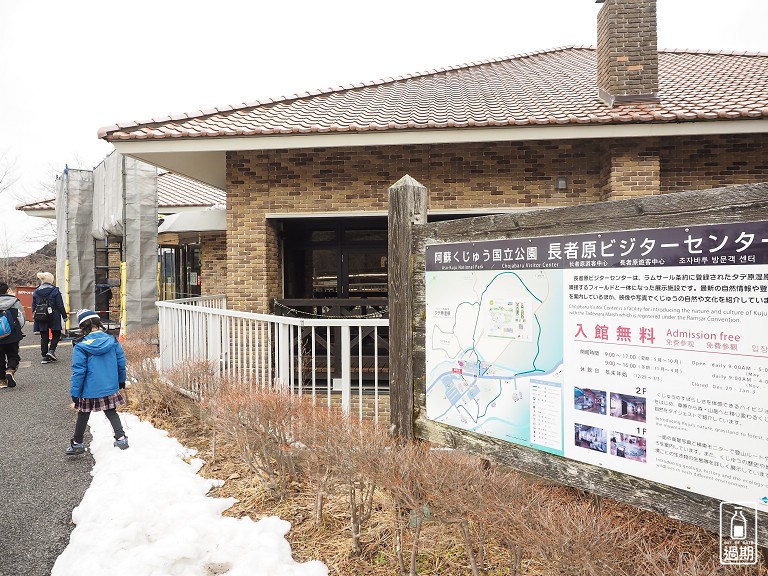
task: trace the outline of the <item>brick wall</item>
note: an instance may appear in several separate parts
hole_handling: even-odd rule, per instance
[[[282,297],[282,275],[278,222],[266,219],[266,214],[373,210],[386,211],[387,188],[407,173],[429,188],[431,210],[553,207],[629,197],[768,180],[768,135],[740,135],[736,136],[643,139],[512,142],[452,145],[427,145],[296,150],[228,152],[227,159],[227,293],[231,308],[247,311],[269,312],[271,299]],[[556,192],[553,180],[560,175],[568,177],[568,190]]]
[[[282,296],[282,273],[280,265],[277,224],[264,218],[268,213],[320,212],[374,210],[387,211],[387,189],[407,172],[430,189],[430,201],[432,209],[525,208],[540,206],[563,206],[601,199],[601,162],[605,147],[601,142],[571,141],[558,143],[542,142],[521,142],[451,145],[390,146],[373,149],[343,148],[257,152],[230,152],[227,157],[228,299],[232,308],[256,312],[268,312],[271,300]],[[569,189],[563,192],[554,190],[554,179],[560,175],[569,176]]]
[[[270,196],[280,197],[284,193],[273,190],[280,180],[271,180],[272,164],[269,154],[252,152],[248,153],[227,153],[227,288],[228,306],[233,309],[252,312],[269,312],[271,299],[281,295],[281,270],[279,264],[279,249],[276,227],[264,217],[271,210]],[[291,179],[291,173],[279,176]]]
[[[364,420],[375,420],[376,416],[376,405],[377,403],[375,394],[368,394],[358,395],[356,394],[351,396],[350,416],[354,419],[359,418],[362,399],[362,415]],[[380,393],[378,400],[378,421],[385,424],[389,422],[390,404],[390,398],[389,393]],[[341,409],[341,393],[332,393],[331,398],[331,407]],[[321,407],[327,406],[327,396],[323,391],[316,393],[317,405]]]
[[[597,24],[597,80],[598,88],[614,96],[624,96],[653,95],[658,92],[658,66],[656,0],[606,0],[598,15]]]
[[[659,145],[661,161],[661,192],[707,189],[724,186],[768,181],[768,135],[761,134],[752,136],[728,135],[709,137],[683,137],[667,140]]]
[[[204,295],[226,294],[227,261],[226,240],[225,234],[219,234],[203,234],[200,241],[201,255],[201,294]]]
[[[607,179],[603,200],[617,200],[660,193],[660,159],[659,144],[657,139],[627,139],[616,142],[612,145],[610,154],[607,159]]]
[[[121,256],[121,242],[112,238],[109,242],[110,247],[107,251],[107,264],[110,268],[108,274],[109,284],[118,284],[122,281],[120,272]],[[118,286],[111,289],[112,296],[109,300],[110,319],[115,320],[119,319],[121,306],[121,288]]]

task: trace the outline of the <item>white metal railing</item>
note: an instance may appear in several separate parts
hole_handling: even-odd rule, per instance
[[[205,362],[212,365],[218,376],[245,379],[262,388],[279,387],[300,395],[311,394],[314,401],[332,404],[332,399],[340,397],[341,408],[351,413],[355,408],[360,419],[371,415],[378,423],[380,394],[388,388],[388,356],[379,344],[386,339],[387,319],[357,318],[333,319],[303,319],[227,310],[225,296],[219,295],[157,302],[159,319],[160,370],[166,371],[186,362]]]

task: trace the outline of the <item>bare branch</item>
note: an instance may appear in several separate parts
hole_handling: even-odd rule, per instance
[[[11,188],[18,180],[18,176],[16,166],[16,158],[10,158],[7,152],[2,152],[0,155],[0,194],[2,194],[11,189]]]

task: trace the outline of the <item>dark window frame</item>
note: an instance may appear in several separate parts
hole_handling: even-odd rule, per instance
[[[332,218],[292,220],[288,219],[282,221],[283,229],[282,234],[284,246],[284,282],[287,298],[316,298],[314,291],[307,293],[307,280],[298,269],[297,260],[301,254],[305,259],[308,252],[319,250],[330,249],[335,251],[336,288],[334,296],[324,296],[330,298],[350,298],[349,255],[379,251],[385,258],[387,253],[387,216],[380,217]],[[357,231],[384,232],[379,240],[356,240],[351,237]],[[310,240],[313,231],[335,231],[335,238],[331,241]],[[386,289],[381,293],[375,293],[372,297],[386,297]]]

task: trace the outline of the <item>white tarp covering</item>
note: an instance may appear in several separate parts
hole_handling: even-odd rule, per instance
[[[172,232],[176,233],[191,232],[205,232],[226,231],[226,207],[222,205],[216,205],[204,209],[179,213],[170,215],[164,218],[163,223],[159,226],[158,231],[160,233]]]
[[[113,152],[93,170],[94,189],[93,194],[93,210],[92,233],[94,238],[103,240],[109,236],[116,237],[123,237],[123,225],[122,164],[123,158],[121,154]]]
[[[95,258],[94,239],[123,238],[122,260],[126,263],[125,302],[126,331],[157,326],[157,314],[155,303],[157,296],[157,168],[113,152],[93,172],[85,170],[66,170],[57,181],[57,280],[63,294],[68,286],[69,309],[72,313],[81,308],[95,309]],[[69,260],[69,284],[65,287],[65,263]]]
[[[93,175],[90,170],[66,170],[56,181],[57,258],[56,273],[56,281],[65,299],[65,303],[71,315],[81,308],[93,309],[95,302],[94,288],[95,280],[95,266],[94,243],[91,234],[92,219]],[[69,261],[69,274],[67,280],[64,268]]]
[[[157,228],[157,168],[153,166],[121,155],[124,186],[123,194],[125,201],[125,230],[123,242],[127,273],[125,290],[126,298],[126,331],[130,332],[136,329],[147,328],[157,325],[157,311],[155,304],[157,296],[158,253]]]

